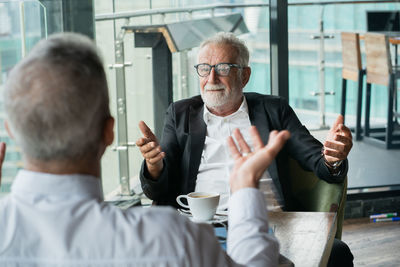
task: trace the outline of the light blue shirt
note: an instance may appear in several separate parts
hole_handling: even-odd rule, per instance
[[[276,266],[278,262],[279,247],[275,238],[268,234],[268,222],[263,195],[256,189],[250,188],[242,189],[232,195],[229,205],[229,226],[227,242],[227,254],[222,250],[210,225],[194,223],[171,208],[164,207],[142,208],[138,207],[124,210],[103,202],[100,178],[84,175],[55,175],[22,170],[17,175],[10,194],[0,200],[0,266],[164,266],[236,266],[240,264],[247,266]]]

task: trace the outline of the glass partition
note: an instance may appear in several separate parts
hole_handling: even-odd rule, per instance
[[[312,96],[313,92],[318,92],[320,87],[319,80],[321,65],[319,65],[320,58],[320,40],[311,38],[319,35],[320,24],[322,19],[325,36],[333,36],[324,40],[324,49],[325,91],[336,93],[332,95],[325,95],[325,110],[327,118],[327,123],[329,127],[340,112],[342,80],[342,57],[340,33],[346,31],[363,33],[367,32],[366,15],[368,10],[400,10],[400,3],[343,4],[339,3],[328,5],[289,5],[288,12],[289,47],[289,87],[290,103],[305,124],[310,128],[320,128],[320,101],[319,96]],[[387,101],[380,101],[387,98],[387,87],[374,85],[372,90],[371,117],[375,122],[382,123],[386,122]],[[346,118],[346,123],[351,126],[355,125],[357,86],[356,82],[349,81],[347,87]],[[361,39],[362,64],[366,65],[364,45]],[[293,0],[289,3],[305,2],[298,0]]]
[[[7,151],[5,161],[2,170],[2,176],[0,196],[9,192],[11,184],[17,172],[22,166],[20,150],[8,136],[3,126],[5,117],[2,96],[3,98],[2,90],[8,74],[12,67],[16,65],[18,61],[22,59],[39,40],[47,36],[45,9],[39,1],[2,1],[0,4],[0,126],[0,140],[6,142],[7,146]]]
[[[117,110],[117,99],[116,94],[117,90],[115,69],[111,67],[115,62],[115,42],[120,35],[123,34],[125,62],[132,62],[131,66],[125,68],[126,103],[126,107],[128,126],[127,132],[129,141],[135,142],[139,135],[138,123],[140,119],[144,121],[151,127],[153,126],[152,105],[152,92],[151,49],[146,48],[134,49],[133,34],[124,35],[121,31],[121,27],[127,24],[124,19],[114,20],[96,22],[96,42],[101,52],[102,52],[108,80],[110,99],[110,107],[112,115],[116,118]],[[120,171],[119,166],[117,149],[112,149],[117,146],[117,139],[107,150],[102,160],[102,172],[103,190],[105,195],[117,189],[120,183],[119,176]],[[95,14],[109,13],[134,10],[149,9],[149,1],[109,1],[95,0]],[[137,174],[140,167],[141,156],[137,148],[133,148],[129,150],[129,162],[133,163],[124,167],[128,169],[133,182],[138,183]],[[150,24],[150,17],[141,17],[130,20],[138,24]],[[115,131],[119,130],[116,121]]]

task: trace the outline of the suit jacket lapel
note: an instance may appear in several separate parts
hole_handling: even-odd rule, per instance
[[[188,165],[188,172],[187,176],[189,179],[188,184],[189,190],[194,191],[196,182],[197,175],[199,167],[201,161],[201,157],[204,146],[206,134],[206,125],[203,119],[204,106],[203,104],[199,110],[191,106],[190,108],[189,121],[189,128],[190,148],[189,155],[190,155],[189,159],[184,159]]]
[[[267,143],[270,130],[270,127],[266,112],[263,105],[263,102],[258,100],[258,99],[245,95],[248,106],[249,114],[250,121],[252,125],[256,126],[256,127],[260,134],[263,141],[265,145]]]

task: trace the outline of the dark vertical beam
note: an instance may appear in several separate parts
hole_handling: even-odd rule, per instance
[[[154,130],[156,136],[160,139],[162,133],[164,121],[164,115],[170,103],[172,103],[173,98],[172,77],[172,56],[165,39],[161,33],[144,32],[135,33],[135,47],[152,47],[152,63],[153,85],[153,90]]]
[[[63,0],[63,15],[64,31],[81,33],[93,39],[95,38],[95,34],[94,5],[93,0]]]
[[[46,9],[47,25],[48,34],[59,32],[75,32],[83,34],[93,39],[95,38],[94,4],[92,0],[39,0],[44,5]]]
[[[170,103],[172,103],[173,98],[172,77],[172,56],[165,39],[161,34],[159,40],[153,47],[152,52],[153,85],[154,116],[155,134],[160,140],[164,122],[164,115]]]
[[[288,64],[288,5],[287,0],[269,0],[270,22],[270,58],[271,92],[274,95],[279,95],[289,100]]]

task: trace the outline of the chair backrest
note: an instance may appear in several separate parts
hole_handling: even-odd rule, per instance
[[[342,52],[342,65],[343,63],[342,72],[342,77],[345,79],[349,79],[357,82],[359,73],[362,68],[360,48],[359,35],[358,33],[346,32],[341,32]]]
[[[365,36],[365,46],[367,66],[367,83],[385,85],[383,86],[388,86],[389,82],[389,77],[392,72],[392,67],[390,54],[389,43],[388,37],[386,35],[377,33],[366,33]]]
[[[312,172],[303,170],[299,164],[293,159],[289,157],[289,178],[290,176],[289,186],[287,193],[291,194],[290,199],[290,206],[286,208],[291,211],[303,211],[326,212],[333,211],[337,212],[336,222],[337,224],[336,238],[341,239],[342,230],[342,226],[344,218],[344,213],[347,191],[347,176],[344,182],[337,184],[334,183],[330,184],[320,179]]]

